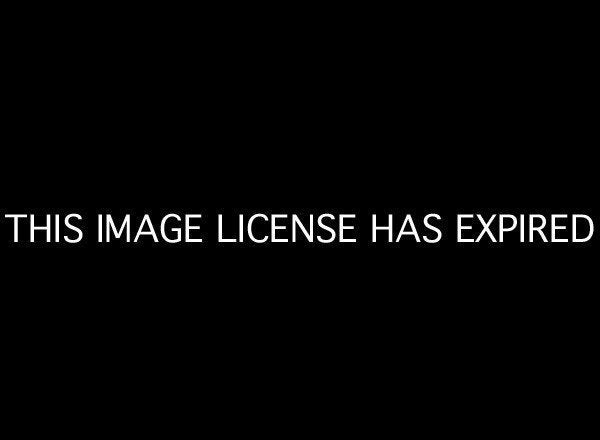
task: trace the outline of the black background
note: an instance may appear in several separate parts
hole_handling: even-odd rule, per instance
[[[355,212],[361,214],[361,244],[318,247],[271,246],[259,248],[178,247],[14,246],[3,240],[3,324],[11,413],[22,416],[37,408],[53,426],[82,420],[88,426],[108,427],[114,421],[133,420],[135,426],[174,430],[187,421],[203,426],[207,419],[226,429],[273,428],[281,422],[288,433],[328,420],[331,430],[401,428],[407,419],[427,430],[473,428],[481,421],[488,430],[511,429],[515,422],[532,421],[531,427],[573,428],[573,413],[582,421],[588,412],[585,398],[593,392],[593,342],[597,335],[594,275],[597,241],[586,245],[518,246],[461,246],[455,243],[453,219],[457,213],[585,213],[597,219],[593,154],[597,94],[591,30],[580,17],[549,20],[539,15],[451,11],[310,14],[237,10],[218,15],[211,11],[153,15],[120,13],[100,20],[99,12],[63,22],[29,12],[7,34],[3,63],[3,109],[2,212],[42,213],[151,212],[201,213],[209,218],[219,212]],[[447,222],[444,241],[438,246],[371,247],[365,221],[373,213],[440,213]]]

